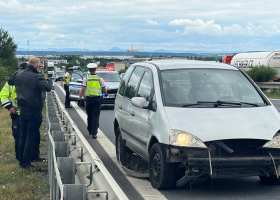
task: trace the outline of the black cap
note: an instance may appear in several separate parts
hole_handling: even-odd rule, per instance
[[[22,63],[21,65],[20,63],[19,69],[21,69],[25,70],[27,67],[28,66],[27,63]]]

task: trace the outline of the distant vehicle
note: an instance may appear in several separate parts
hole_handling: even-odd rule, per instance
[[[182,187],[187,184],[198,184],[209,178],[214,179],[247,176],[259,176],[261,182],[268,184],[280,184],[280,132],[280,116],[278,111],[246,73],[230,65],[204,61],[180,60],[163,60],[138,63],[131,65],[126,72],[123,78],[115,101],[114,112],[114,122],[116,157],[124,170],[130,175],[149,178],[152,186],[157,189],[169,189],[175,187]]]
[[[102,104],[105,105],[113,105],[115,102],[116,95],[121,81],[121,79],[118,73],[119,72],[108,70],[98,70],[96,71],[96,75],[97,75],[103,79],[106,85],[108,95],[106,96],[108,97],[103,96],[103,99]],[[89,76],[89,72],[88,71],[87,76]]]
[[[238,68],[242,68],[244,70],[249,70],[254,66],[258,66],[263,65],[276,68],[278,73],[276,79],[273,81],[279,81],[280,75],[280,51],[273,51],[269,52],[259,52],[245,53],[241,53],[237,54],[233,57],[230,64]]]
[[[107,68],[109,70],[117,71],[118,72],[123,69],[125,69],[125,63],[107,63],[106,69]]]
[[[69,97],[70,101],[78,101],[79,96],[81,88],[82,88],[82,80],[83,80],[81,75],[78,73],[73,72],[71,76],[71,79],[69,85],[69,91],[70,95]]]
[[[54,79],[55,77],[55,70],[56,72],[55,67],[53,62],[52,62],[48,62],[48,78]]]
[[[60,81],[64,80],[63,79],[64,74],[65,76],[65,72],[61,71],[57,71],[56,73],[55,71],[55,82]]]
[[[225,55],[224,57],[223,55],[222,62],[222,63],[227,64],[231,64],[231,61],[234,55]]]

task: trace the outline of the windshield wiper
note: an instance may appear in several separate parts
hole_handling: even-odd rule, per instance
[[[196,103],[192,104],[187,104],[180,106],[183,107],[188,107],[192,106],[201,105],[200,103]]]
[[[196,103],[213,103],[216,105],[214,106],[225,105],[238,105],[242,107],[242,105],[249,105],[257,107],[259,107],[259,105],[254,103],[240,102],[232,102],[217,100],[219,101],[214,102],[206,101],[199,101]]]

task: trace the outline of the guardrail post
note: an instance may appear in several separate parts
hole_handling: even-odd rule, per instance
[[[52,131],[52,136],[54,141],[59,142],[65,142],[65,135],[63,134],[66,134],[62,131]]]
[[[64,199],[65,200],[85,200],[87,199],[86,186],[84,185],[70,185],[66,184],[63,186],[64,196],[63,195]]]
[[[69,143],[67,142],[55,142],[55,153],[57,157],[69,157],[70,152]]]
[[[71,158],[62,157],[58,158],[57,159],[57,163],[58,167],[61,177],[62,183],[65,184],[75,184],[75,179],[76,169],[75,158]],[[78,197],[77,200],[79,199]]]

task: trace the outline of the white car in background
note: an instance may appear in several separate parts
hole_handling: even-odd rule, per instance
[[[114,105],[118,89],[120,85],[121,79],[117,71],[106,70],[102,69],[103,70],[98,70],[96,71],[96,75],[97,75],[103,79],[106,85],[108,95],[106,96],[108,97],[102,96],[103,99],[102,104],[103,105]],[[89,71],[87,74],[87,78],[89,75]]]
[[[73,72],[71,76],[71,79],[69,85],[69,91],[70,95],[69,97],[70,101],[78,101],[79,99],[80,89],[81,91],[82,85],[82,80],[83,80],[81,75],[79,74],[81,73],[77,73]]]

